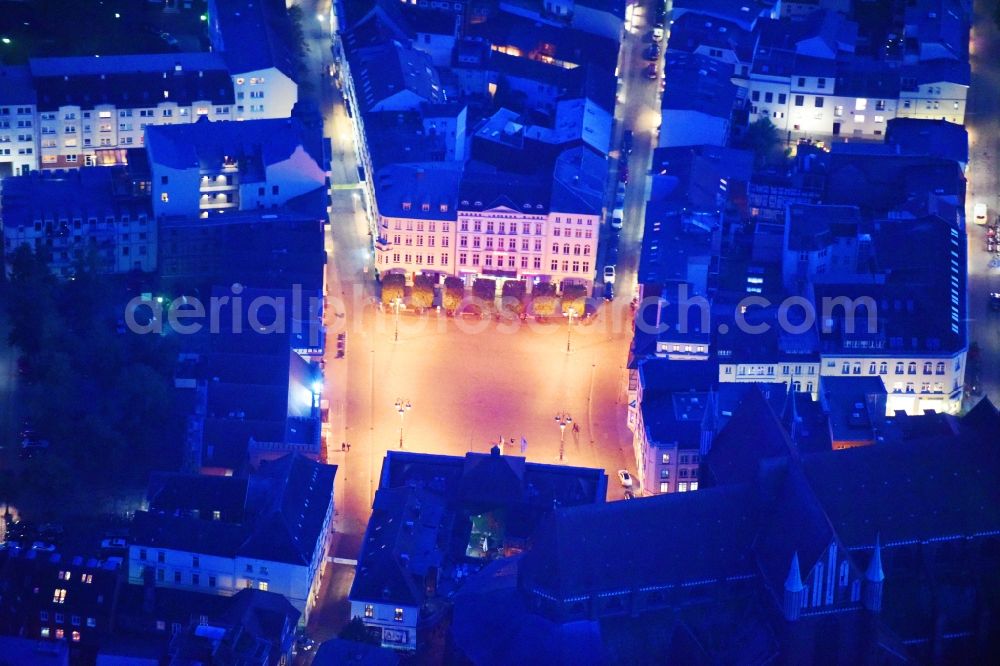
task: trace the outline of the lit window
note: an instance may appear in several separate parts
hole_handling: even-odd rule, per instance
[[[65,602],[66,593],[66,589],[60,588],[55,588],[53,598],[53,603],[62,604]]]
[[[372,618],[374,615],[374,607],[370,604],[366,604],[364,611],[364,618]]]
[[[163,192],[162,194],[161,192],[161,201],[165,203],[169,203],[169,195],[167,192]]]
[[[50,636],[50,631],[49,627],[42,627],[40,631],[40,634],[41,638],[49,638]]]
[[[686,482],[681,482],[679,483],[678,484],[678,492],[687,492],[688,488],[688,483]]]
[[[867,104],[867,99],[861,98],[857,98],[855,104],[855,111],[862,111],[866,110]]]
[[[55,637],[58,641],[64,639],[64,630],[60,628],[57,628],[55,632]]]
[[[262,591],[268,591],[268,582],[266,581],[260,581],[258,585],[259,589]]]
[[[660,488],[659,492],[661,493],[665,493],[669,492],[669,482],[665,481],[660,483]]]
[[[394,620],[398,622],[402,622],[404,618],[404,613],[402,608],[396,607],[394,615]]]
[[[79,642],[81,637],[80,632],[78,631],[72,631],[72,641],[75,642]]]
[[[99,114],[99,118],[110,118],[111,116],[111,112],[109,111],[100,111]]]
[[[213,513],[213,520],[220,520],[221,518],[221,512],[218,510],[214,510]]]

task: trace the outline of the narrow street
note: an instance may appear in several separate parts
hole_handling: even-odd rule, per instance
[[[995,221],[1000,213],[1000,172],[997,162],[1000,151],[1000,34],[992,16],[993,4],[992,0],[977,0],[970,44],[970,58],[972,75],[966,123],[970,141],[970,160],[967,172],[968,186],[966,208],[968,243],[968,286],[970,329],[970,344],[977,343],[981,351],[979,376],[981,381],[980,388],[995,404],[1000,398],[1000,312],[991,311],[988,302],[989,292],[1000,291],[1000,268],[989,265],[993,255],[986,253],[986,228],[973,223],[973,206],[980,202],[987,204],[991,221]]]

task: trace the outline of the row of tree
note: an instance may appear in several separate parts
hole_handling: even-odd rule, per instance
[[[479,278],[474,281],[471,294],[467,294],[465,284],[458,277],[446,277],[441,290],[441,307],[450,315],[466,311],[487,315],[499,314],[513,316],[519,316],[529,313],[537,317],[548,317],[572,312],[580,317],[586,313],[587,291],[583,285],[564,284],[560,294],[553,283],[540,283],[533,286],[530,294],[524,280],[508,280],[503,283],[499,303],[497,297],[496,281],[489,278]],[[427,275],[416,275],[409,293],[408,306],[420,311],[433,307],[435,298],[435,282]],[[406,299],[405,275],[393,272],[382,279],[381,292],[383,304],[391,308],[398,300],[402,304]]]

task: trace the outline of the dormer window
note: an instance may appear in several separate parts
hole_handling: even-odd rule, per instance
[[[412,203],[408,201],[404,201],[402,204],[402,210],[406,211],[410,211],[412,206]]]
[[[439,209],[439,211],[443,213],[448,212],[448,205],[446,204],[440,204]]]
[[[428,203],[423,203],[420,209],[424,212],[428,212],[430,209],[430,204]]]

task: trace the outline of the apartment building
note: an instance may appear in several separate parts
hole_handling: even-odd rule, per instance
[[[13,175],[25,175],[38,168],[37,111],[36,96],[31,80],[30,70],[25,66],[0,67],[0,179]]]
[[[38,102],[38,136],[40,144],[40,165],[42,169],[60,169],[121,164],[127,163],[126,150],[144,147],[144,129],[149,126],[193,123],[203,117],[214,120],[229,120],[233,113],[233,90],[225,64],[217,55],[206,53],[175,53],[169,54],[51,58],[32,59],[29,64]]]
[[[259,0],[248,2],[237,0],[212,0],[208,3],[209,35],[213,52],[221,55],[231,78],[235,99],[232,120],[287,118],[298,100],[298,65],[293,47],[277,31],[276,26],[288,24],[289,20],[284,3]]]
[[[8,264],[13,253],[19,246],[26,246],[45,257],[54,274],[66,278],[73,276],[79,262],[93,262],[99,269],[111,273],[125,273],[135,270],[151,273],[157,266],[157,225],[150,206],[147,182],[124,167],[109,168],[86,168],[71,172],[35,172],[28,175],[10,176],[3,180],[0,218],[3,228],[5,258]]]
[[[152,176],[153,212],[158,217],[180,216],[208,217],[211,212],[276,208],[295,198],[325,186],[327,176],[326,161],[320,141],[296,118],[234,122],[211,122],[206,119],[194,124],[150,127],[147,133],[147,148]]]
[[[336,467],[315,462],[298,454],[291,454],[264,464],[248,477],[204,476],[188,474],[165,474],[151,479],[148,495],[149,510],[136,512],[129,545],[128,580],[133,585],[143,584],[151,574],[156,587],[176,588],[230,597],[246,587],[282,594],[302,615],[299,625],[303,627],[316,603],[329,543],[329,534],[333,511],[333,486]]]

